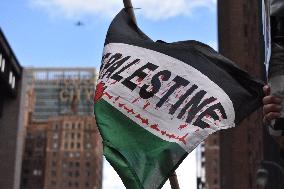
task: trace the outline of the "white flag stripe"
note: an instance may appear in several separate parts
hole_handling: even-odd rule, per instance
[[[124,79],[118,82],[107,77],[103,77],[109,69],[101,70],[101,77],[99,81],[106,84],[105,94],[103,98],[128,117],[145,129],[164,140],[177,143],[189,153],[203,140],[210,134],[218,130],[234,127],[235,113],[232,102],[229,97],[220,87],[199,71],[188,64],[166,55],[152,50],[126,44],[118,43],[112,43],[105,46],[104,50],[104,54],[111,53],[109,57],[104,60],[105,65],[113,54],[120,53],[124,57],[130,56],[130,58],[120,67],[114,71],[113,75],[127,65],[137,59],[141,60],[127,69],[118,74]],[[216,99],[201,109],[190,123],[186,123],[187,112],[182,117],[176,118],[188,101],[194,97],[199,91],[207,91],[202,100],[212,97]],[[169,71],[171,75],[167,81],[161,81],[161,86],[158,92],[152,98],[144,99],[139,96],[139,92],[144,84],[151,86],[151,80],[155,74],[165,70]],[[226,113],[226,119],[220,119],[219,123],[210,116],[202,117],[202,120],[211,126],[207,128],[201,128],[193,124],[204,111],[211,106],[220,102]],[[188,85],[177,88],[167,99],[160,108],[156,107],[157,103],[164,97],[167,92],[175,83],[173,80],[177,76],[189,81]],[[138,77],[133,77],[130,81],[138,86],[132,91],[121,82],[128,77],[144,65],[145,69],[141,71],[148,75],[140,81]],[[176,110],[174,114],[169,114],[170,109],[181,97],[181,96],[194,85],[199,86],[196,90],[190,94]],[[150,63],[158,67],[154,70],[147,69],[145,65]],[[220,112],[215,113],[220,116]],[[150,87],[146,90],[151,90]]]

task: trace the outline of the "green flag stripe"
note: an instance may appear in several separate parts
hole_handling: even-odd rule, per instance
[[[161,188],[168,177],[178,166],[187,155],[187,153],[177,144],[163,140],[144,129],[108,103],[104,100],[101,100],[95,103],[95,111],[97,122],[99,126],[100,132],[104,141],[104,154],[107,159],[115,169],[118,172],[120,172],[120,176],[124,182],[125,186],[130,189],[134,188],[138,188],[142,189],[147,188]],[[151,176],[155,174],[155,178]],[[157,180],[157,175],[159,176]]]

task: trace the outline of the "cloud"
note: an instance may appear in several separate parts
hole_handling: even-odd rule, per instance
[[[177,16],[186,15],[191,15],[196,10],[200,8],[206,8],[212,10],[213,10],[216,5],[216,0],[162,0],[164,1],[156,0],[136,0],[132,3],[137,7],[141,7],[142,9],[142,14],[147,18],[154,20],[161,20]]]
[[[67,18],[72,18],[84,15],[92,15],[102,17],[111,17],[120,10],[123,6],[122,0],[118,1],[119,0],[28,0],[32,6],[46,10],[49,14],[54,15],[59,15],[64,16]],[[177,16],[186,15],[191,15],[195,11],[201,8],[205,8],[211,10],[215,10],[216,0],[162,0],[133,0],[132,3],[134,7],[142,8],[143,9],[136,12],[147,18],[153,20],[161,20]]]

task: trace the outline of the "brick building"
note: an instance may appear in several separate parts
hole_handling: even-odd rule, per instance
[[[47,126],[48,126],[47,122],[42,122],[38,123],[34,122],[30,122],[28,125],[26,133],[25,142],[25,149],[23,159],[21,181],[21,189],[33,189],[37,188],[39,189],[44,187],[44,179],[46,156],[47,136]]]
[[[28,88],[26,97],[28,106],[26,108],[29,117],[27,127],[24,158],[24,162],[22,166],[22,174],[21,189],[62,189],[66,188],[89,189],[102,189],[102,143],[93,114],[93,96],[96,79],[96,70],[92,68],[28,68],[27,71]],[[30,162],[37,162],[33,164]]]
[[[63,116],[49,119],[47,129],[47,135],[45,179],[44,189],[51,189],[74,188],[81,189],[101,189],[102,173],[102,147],[100,138],[94,117],[86,116],[77,116],[72,115],[70,116]]]

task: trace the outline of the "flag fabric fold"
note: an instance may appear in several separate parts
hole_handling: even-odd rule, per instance
[[[95,97],[95,115],[100,132],[103,139],[104,155],[117,172],[128,189],[160,189],[167,179],[175,170],[187,155],[200,143],[211,134],[217,131],[233,127],[255,110],[260,107],[263,95],[262,88],[263,84],[250,76],[231,61],[219,54],[210,47],[197,41],[186,41],[171,43],[152,40],[140,30],[136,24],[132,22],[126,11],[122,10],[114,19],[110,26],[106,37],[101,66]]]

